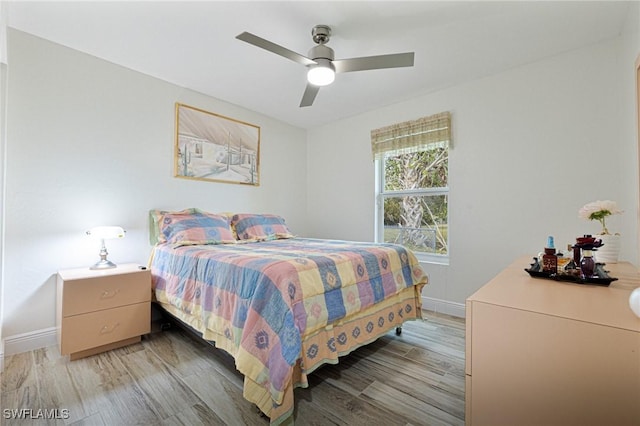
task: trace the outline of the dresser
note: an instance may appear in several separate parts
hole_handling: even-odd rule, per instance
[[[140,341],[141,335],[150,333],[151,294],[151,276],[149,270],[139,268],[138,264],[124,264],[112,269],[90,271],[89,267],[59,271],[57,275],[57,336],[61,355],[69,355],[71,360],[81,358]]]
[[[640,319],[631,312],[628,302],[631,291],[640,285],[640,275],[635,267],[626,262],[605,265],[611,276],[620,278],[607,287],[562,282],[530,277],[526,271],[532,261],[531,257],[524,257],[517,260],[466,300],[466,425],[546,425],[640,425]]]

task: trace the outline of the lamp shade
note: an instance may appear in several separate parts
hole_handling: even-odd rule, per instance
[[[123,228],[118,226],[98,226],[90,229],[87,234],[95,238],[100,239],[109,239],[124,238],[125,232]]]

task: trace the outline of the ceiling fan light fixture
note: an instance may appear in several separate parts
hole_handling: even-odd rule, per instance
[[[310,65],[307,75],[307,79],[310,84],[317,86],[325,86],[331,84],[335,79],[335,69],[333,65],[330,60],[326,59],[313,59],[318,65]]]

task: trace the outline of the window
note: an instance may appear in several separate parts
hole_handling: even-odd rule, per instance
[[[372,149],[376,165],[376,241],[383,242],[399,243],[413,250],[421,260],[447,263],[449,250],[448,241],[449,228],[448,219],[448,164],[451,120],[449,112],[439,114],[371,131]]]

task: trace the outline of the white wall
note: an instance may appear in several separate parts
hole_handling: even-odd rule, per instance
[[[196,93],[15,30],[9,30],[8,100],[5,229],[3,321],[3,338],[55,326],[55,274],[58,269],[88,266],[98,260],[99,247],[83,233],[93,225],[121,225],[128,231],[125,239],[108,242],[109,258],[115,262],[147,262],[150,251],[147,229],[147,211],[153,208],[180,209],[195,206],[211,211],[271,212],[283,215],[294,232],[303,233],[306,227],[306,132],[234,105]],[[174,102],[180,102],[261,126],[260,187],[179,179],[173,177]]]
[[[636,142],[633,67],[636,51],[632,53],[624,36],[614,40],[564,54],[344,120],[308,132],[308,192],[310,234],[319,237],[370,240],[374,239],[374,173],[369,140],[371,129],[444,111],[452,111],[453,145],[450,154],[450,266],[424,265],[432,282],[423,292],[424,297],[460,303],[517,257],[536,254],[545,246],[547,235],[554,235],[558,246],[564,247],[582,233],[598,233],[597,223],[581,221],[577,216],[578,209],[588,202],[600,199],[615,199],[626,213],[608,220],[609,229],[622,233],[622,258],[634,262],[638,259],[637,241],[638,159]]]

